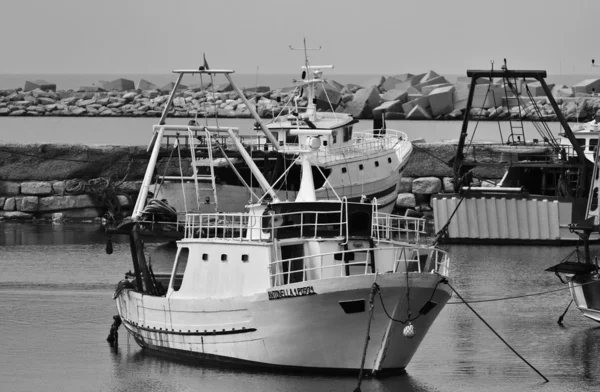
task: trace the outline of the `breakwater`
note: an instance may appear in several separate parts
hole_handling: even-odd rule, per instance
[[[433,71],[420,74],[408,74],[378,77],[361,85],[351,84],[342,85],[334,80],[328,80],[317,86],[315,99],[318,110],[348,113],[359,119],[370,119],[384,111],[389,119],[432,120],[456,120],[464,117],[470,83],[469,78],[459,78],[454,84]],[[26,82],[23,89],[10,89],[0,90],[0,116],[89,116],[112,117],[159,117],[167,101],[172,84],[160,88],[145,80],[139,81],[136,86],[132,80],[118,79],[113,81],[101,83],[101,87],[82,87],[77,90],[57,90],[55,84],[42,81]],[[550,121],[556,120],[556,115],[545,97],[538,81],[518,81],[517,85],[505,86],[498,81],[479,79],[475,87],[472,109],[469,115],[476,119],[500,120],[517,119],[533,120],[542,119]],[[203,85],[183,86],[176,92],[172,107],[169,112],[169,116],[188,118],[211,116],[235,118],[250,118],[250,111],[237,95],[229,83],[211,86],[207,84]],[[584,121],[593,118],[600,109],[600,97],[596,96],[596,91],[600,91],[600,79],[588,79],[569,87],[549,85],[561,111],[569,121]],[[263,119],[287,113],[286,105],[296,95],[301,95],[297,103],[301,108],[308,103],[300,90],[293,87],[272,89],[266,85],[242,89]],[[516,91],[521,94],[522,100],[515,98]]]
[[[95,146],[56,144],[0,144],[0,219],[32,220],[37,219],[55,219],[88,220],[99,219],[107,214],[120,214],[124,216],[129,214],[137,196],[148,161],[146,146]],[[452,169],[446,164],[455,154],[457,145],[442,143],[414,143],[415,148],[405,169],[400,185],[400,193],[396,204],[399,209],[413,208],[428,214],[431,210],[430,201],[431,195],[452,190]],[[173,171],[168,174],[179,175],[179,168],[165,157],[158,161],[157,168],[161,173],[166,169]],[[489,169],[479,173],[480,177],[498,179],[503,174]],[[240,187],[232,187],[222,192],[239,192]]]

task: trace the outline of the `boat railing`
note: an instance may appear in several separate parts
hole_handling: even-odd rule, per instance
[[[283,239],[288,238],[318,238],[347,237],[348,223],[342,202],[340,210],[328,211],[293,211],[278,213],[266,210],[263,215],[252,215],[245,213],[187,213],[183,224],[180,217],[178,222],[165,222],[184,229],[184,238],[188,239],[197,238],[212,238],[235,241],[267,241],[271,238]],[[399,216],[377,212],[373,214],[372,229],[372,236],[377,242],[384,241],[399,241],[411,244],[420,242],[420,234],[425,233],[425,223],[424,219]]]
[[[420,235],[426,233],[425,228],[426,220],[421,218],[401,216],[387,213],[376,212],[373,216],[372,235],[377,241],[386,240],[400,241],[410,243],[419,243],[420,239]]]
[[[403,246],[363,248],[324,253],[291,258],[270,262],[270,276],[272,288],[293,283],[299,283],[317,280],[358,275],[367,275],[377,273],[435,273],[448,277],[449,269],[449,257],[447,252],[436,248],[407,245]]]
[[[187,214],[185,218],[184,239],[201,238],[216,238],[225,240],[246,241],[262,241],[260,233],[249,229],[253,227],[256,220],[260,220],[260,217],[242,213],[204,213],[200,214]]]
[[[184,235],[185,239],[200,238],[214,238],[223,240],[242,241],[267,241],[271,238],[311,238],[344,236],[347,223],[343,218],[342,210],[336,211],[297,211],[281,213],[267,212],[260,216],[243,213],[211,213],[189,214],[185,215]],[[269,238],[266,234],[271,234]]]

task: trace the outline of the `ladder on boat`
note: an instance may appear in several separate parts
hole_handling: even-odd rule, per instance
[[[507,144],[525,144],[526,142],[524,131],[522,107],[521,106],[521,100],[516,77],[511,78],[509,77],[504,77],[503,80],[505,95],[507,103],[507,108],[510,112],[509,96],[507,88],[507,85],[515,97],[518,109],[518,119],[513,119],[512,112],[509,117],[510,133],[507,140]]]
[[[183,135],[178,132],[173,135],[164,136],[168,139],[175,138],[174,148],[178,149],[179,157],[180,175],[158,175],[159,181],[181,181],[182,183],[193,181],[194,185],[196,204],[199,211],[207,212],[201,207],[210,206],[216,212],[218,212],[218,197],[216,185],[216,177],[213,153],[215,146],[218,142],[214,139],[214,134],[206,127],[166,126],[170,128],[177,128],[178,131],[183,131]],[[181,144],[185,144],[190,153],[190,163],[192,172],[192,176],[184,176],[181,153]],[[208,173],[200,173],[198,166],[200,161],[197,157],[197,152],[204,152],[208,158]],[[205,195],[208,191],[212,196],[207,196],[201,201],[201,193]],[[185,203],[185,193],[183,196]],[[203,132],[204,136],[200,136]]]

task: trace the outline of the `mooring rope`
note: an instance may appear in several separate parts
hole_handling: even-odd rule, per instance
[[[478,314],[469,304],[454,288],[444,277],[445,282],[449,287],[462,301],[490,330],[515,354],[532,369],[545,380],[546,383],[550,381],[540,372],[523,357],[498,334],[483,318],[483,317]]]
[[[526,294],[514,296],[495,298],[491,299],[479,300],[469,300],[465,302],[471,303],[476,303],[497,302],[507,300],[519,299],[528,297],[539,296],[565,290],[570,290],[570,287],[561,287],[563,288],[556,289],[535,293]],[[599,283],[600,281],[592,281],[581,284],[574,284],[573,287],[581,287],[590,284],[595,283]],[[465,301],[464,299],[460,302],[449,302],[446,304],[461,304]]]

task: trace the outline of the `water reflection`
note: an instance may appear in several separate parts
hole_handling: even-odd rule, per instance
[[[592,380],[597,378],[600,373],[600,326],[593,328],[589,328],[576,334],[572,335],[569,346],[569,356],[572,360],[574,368],[581,368],[581,377],[586,380]]]

